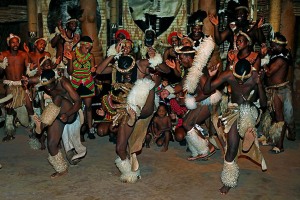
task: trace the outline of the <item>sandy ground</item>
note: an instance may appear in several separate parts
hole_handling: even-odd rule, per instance
[[[220,150],[207,161],[187,161],[188,153],[185,146],[181,146],[176,142],[171,142],[168,151],[164,153],[160,152],[160,148],[152,145],[150,149],[144,148],[142,154],[138,156],[140,164],[142,179],[135,184],[123,183],[119,181],[119,172],[113,163],[116,157],[114,144],[109,142],[107,137],[98,137],[94,140],[85,140],[84,145],[89,149],[86,157],[76,166],[70,166],[68,175],[57,179],[50,179],[50,175],[54,172],[47,160],[47,150],[32,150],[28,144],[28,130],[24,128],[18,128],[15,140],[6,143],[0,142],[0,162],[2,166],[0,173],[0,199],[20,200],[18,199],[39,200],[57,199],[66,200],[100,200],[104,199],[113,200],[126,199],[148,200],[199,199],[285,199],[300,199],[300,129],[297,130],[298,136],[296,142],[285,140],[285,152],[277,155],[269,154],[269,146],[262,146],[261,149],[265,157],[268,168],[267,172],[262,172],[259,166],[244,158],[239,159],[240,175],[238,186],[230,191],[226,196],[221,195],[218,190],[221,186],[220,175],[223,164],[223,156]],[[5,134],[2,127],[0,131],[1,138]]]

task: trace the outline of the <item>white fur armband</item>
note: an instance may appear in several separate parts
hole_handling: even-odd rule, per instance
[[[197,108],[196,100],[194,96],[187,94],[185,98],[185,104],[186,106],[189,110],[193,110]]]
[[[150,67],[154,69],[157,65],[161,64],[163,61],[161,54],[157,53],[156,53],[154,57],[150,58],[149,61]]]
[[[209,97],[202,101],[201,102],[202,105],[213,105],[217,103],[221,100],[222,96],[222,94],[219,90],[215,90],[217,91],[209,96]]]
[[[107,52],[107,57],[112,56],[114,56],[114,58],[119,58],[119,56],[123,53],[121,52],[117,53],[119,52],[117,52],[115,44],[114,44],[110,46]]]
[[[133,87],[130,91],[127,97],[127,102],[128,106],[132,108],[136,113],[136,116],[139,117],[142,109],[144,106],[148,97],[149,93],[149,92],[155,85],[155,84],[152,80],[144,78],[145,79],[139,79],[135,82]]]
[[[268,54],[263,58],[261,60],[261,66],[263,66],[269,63],[270,59],[270,56]]]
[[[32,70],[30,70],[30,63],[27,67],[26,71],[26,75],[28,75],[30,77],[34,76],[34,74],[35,76],[37,72],[37,68],[36,68]]]
[[[5,69],[6,69],[6,68],[8,65],[8,61],[7,57],[4,57],[3,61],[0,63],[0,68]]]

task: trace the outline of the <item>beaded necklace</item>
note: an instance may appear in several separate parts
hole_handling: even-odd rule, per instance
[[[81,52],[80,54],[79,48],[76,48],[75,51],[75,55],[77,63],[81,65],[81,68],[84,68],[86,64],[90,59],[91,54],[89,53],[88,53],[85,55],[84,56]]]

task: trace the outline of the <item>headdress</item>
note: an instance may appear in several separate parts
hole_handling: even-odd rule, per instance
[[[46,42],[47,45],[47,38],[37,38],[39,39],[35,40],[34,45],[36,45],[38,41],[42,40]]]
[[[93,44],[93,40],[88,36],[82,36],[79,41],[79,43],[83,42],[86,43],[90,43],[92,45]]]
[[[288,41],[286,39],[281,33],[277,32],[276,32],[273,39],[271,41],[277,44],[284,45],[288,44]]]
[[[252,70],[255,70],[255,68],[253,68],[251,64],[248,60],[244,59],[240,59],[235,65],[232,70],[234,76],[237,78],[242,80],[250,78],[252,74]]]
[[[55,72],[51,69],[46,69],[45,71],[44,69],[41,75],[40,85],[41,84],[43,86],[47,85],[55,81],[56,80],[55,76]]]
[[[43,58],[40,62],[40,66],[41,66],[46,62],[44,61],[50,60],[51,62],[51,58],[47,56],[43,57]]]
[[[126,56],[123,56],[121,57],[115,62],[114,66],[117,70],[118,72],[123,73],[127,73],[132,70],[135,66],[135,59],[130,55]]]
[[[177,33],[175,30],[173,33],[172,31],[169,35],[167,40],[170,45],[172,46],[172,38],[174,37],[178,38]]]
[[[148,29],[145,30],[145,38],[144,40],[145,46],[149,46],[148,47],[153,45],[155,40],[156,34],[155,30],[153,30],[151,24]],[[148,32],[152,32],[154,34],[148,34]]]
[[[124,37],[124,38],[121,39],[130,39],[130,35],[129,32],[123,29],[119,29],[121,30],[117,30],[115,34],[115,38],[119,38],[118,37],[120,34],[125,36]]]
[[[249,12],[248,4],[248,0],[239,0],[237,6],[236,4],[235,10],[244,9],[248,12]]]
[[[242,35],[246,37],[249,43],[249,46],[253,45],[252,44],[252,40],[249,35],[242,31],[238,31],[240,32],[236,35],[239,36],[237,35]]]
[[[184,46],[186,47],[182,46],[179,46],[181,47],[176,47],[175,50],[176,53],[181,54],[185,54],[196,53],[195,49],[191,48],[193,47]]]
[[[17,38],[19,40],[19,44],[21,41],[20,37],[11,33],[10,34],[8,38],[7,36],[7,45],[9,45],[9,41],[13,38]]]
[[[67,18],[69,19],[65,22],[68,23],[73,21],[77,22],[78,20],[82,15],[84,10],[82,9],[81,9],[80,5],[75,5],[71,7],[69,5],[67,8],[67,13],[69,14],[70,18]]]
[[[195,12],[191,14],[191,15],[188,20],[189,25],[192,26],[203,26],[203,20],[207,17],[207,13],[205,11],[199,10]]]
[[[185,39],[189,40],[194,47],[194,42],[189,36],[185,35],[179,39],[181,40],[181,41]]]

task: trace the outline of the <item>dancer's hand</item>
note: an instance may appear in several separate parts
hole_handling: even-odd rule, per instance
[[[208,71],[209,72],[209,76],[211,76],[211,77],[216,75],[218,71],[218,69],[220,65],[220,63],[216,64],[218,65],[212,66],[210,67]]]
[[[72,56],[71,52],[67,51],[64,53],[64,55],[68,60],[72,60]]]
[[[219,23],[218,18],[219,17],[215,17],[215,16],[211,14],[208,16],[210,21],[213,25],[218,26]]]
[[[24,41],[23,48],[25,51],[25,52],[29,53],[29,48],[25,42]]]
[[[66,113],[63,113],[62,115],[61,113],[60,120],[65,123],[68,121],[68,115]]]

